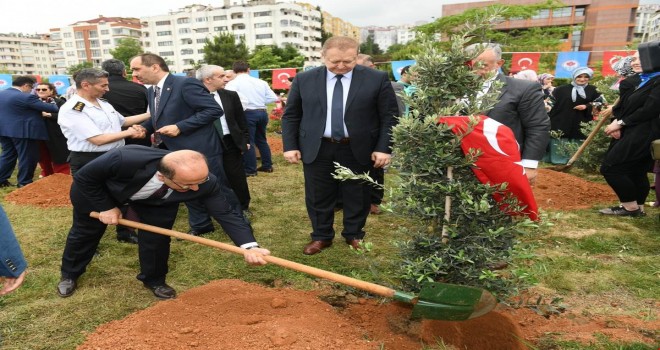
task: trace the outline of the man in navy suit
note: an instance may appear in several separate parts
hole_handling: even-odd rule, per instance
[[[357,250],[365,234],[363,230],[370,209],[371,195],[370,185],[354,180],[339,183],[332,176],[335,161],[357,173],[367,173],[372,167],[381,168],[390,163],[390,134],[398,109],[393,89],[386,73],[357,65],[358,43],[353,39],[346,37],[332,37],[325,42],[322,51],[325,65],[296,75],[293,81],[282,120],[284,158],[291,163],[297,163],[302,159],[305,182],[305,199],[313,230],[310,243],[304,248],[303,253],[309,255],[316,254],[331,245],[335,234],[333,227],[334,212],[339,190],[343,199],[344,218],[342,235],[348,244]]]
[[[85,272],[108,225],[116,225],[121,215],[119,207],[129,203],[142,223],[171,229],[176,219],[179,203],[196,200],[204,204],[236,245],[246,249],[244,256],[247,263],[257,265],[266,264],[261,255],[268,255],[269,251],[258,246],[250,225],[236,208],[228,203],[227,198],[220,188],[218,178],[210,172],[205,157],[199,152],[189,150],[171,151],[136,145],[128,145],[110,151],[90,162],[76,173],[71,190],[71,201],[73,205],[73,223],[68,235],[62,259],[61,280],[58,286],[58,294],[62,297],[68,297],[76,291],[78,278]],[[163,299],[175,298],[177,292],[165,282],[170,248],[170,237],[138,229],[138,247],[141,272],[137,277],[157,297]],[[101,213],[98,220],[88,216],[93,210]]]
[[[148,133],[154,133],[154,146],[174,151],[186,149],[197,151],[206,156],[211,173],[221,179],[223,189],[232,204],[239,206],[238,201],[228,185],[222,166],[222,152],[221,141],[213,125],[218,118],[223,115],[223,111],[203,84],[194,78],[173,75],[169,73],[169,68],[162,57],[149,53],[145,53],[137,56],[131,60],[130,65],[134,75],[141,83],[153,85],[148,89],[149,110],[152,118],[143,124]],[[212,232],[214,228],[204,206],[195,202],[188,202],[190,234],[199,235]]]
[[[11,88],[0,92],[0,146],[2,150],[0,157],[0,187],[12,186],[8,180],[11,176],[18,160],[18,172],[17,179],[19,187],[32,183],[34,174],[39,158],[39,151],[38,140],[48,140],[46,125],[41,112],[47,112],[54,113],[58,111],[58,107],[53,103],[42,102],[37,96],[30,93],[36,81],[32,78],[27,76],[21,76],[14,79]]]

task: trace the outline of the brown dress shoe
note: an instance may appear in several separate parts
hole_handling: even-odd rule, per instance
[[[312,241],[306,245],[303,251],[304,255],[313,255],[319,253],[324,249],[330,247],[332,244],[332,240],[319,240],[317,241]]]
[[[352,247],[352,249],[359,250],[361,250],[360,243],[363,241],[360,239],[349,239],[351,240],[346,240],[346,243]]]
[[[379,205],[375,204],[371,204],[370,209],[370,214],[378,215],[381,214],[381,209],[380,211]]]

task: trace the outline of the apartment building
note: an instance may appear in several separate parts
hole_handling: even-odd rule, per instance
[[[218,7],[203,5],[189,5],[167,14],[141,18],[143,50],[159,54],[171,63],[170,69],[178,73],[193,68],[196,62],[203,60],[203,49],[207,40],[221,33],[232,33],[237,41],[243,40],[250,50],[260,45],[284,46],[288,44],[297,48],[307,61],[318,61],[321,57],[321,13],[309,4],[293,3],[279,3],[274,0],[224,0],[224,6]]]
[[[542,10],[535,16],[529,19],[512,19],[499,24],[494,28],[505,31],[513,29],[574,25],[576,29],[566,38],[563,50],[580,51],[591,51],[590,62],[599,62],[602,58],[602,51],[624,49],[633,43],[636,16],[639,0],[562,0],[565,6],[550,10]],[[458,14],[468,9],[497,4],[518,5],[527,5],[539,3],[539,0],[505,0],[501,1],[489,1],[443,5],[442,10],[443,16]]]
[[[101,62],[112,57],[110,50],[115,48],[120,40],[126,38],[133,38],[139,41],[141,37],[141,27],[140,20],[136,18],[108,17],[101,16],[97,18],[78,22],[62,28],[54,28],[50,30],[51,39],[58,46],[54,53],[55,57],[56,67],[60,73],[64,73],[67,67],[85,62],[92,62],[94,66],[100,66]]]
[[[641,41],[652,41],[658,39],[652,39],[658,37],[658,20],[660,13],[660,4],[649,4],[645,5],[640,5],[636,13],[635,38]]]
[[[330,33],[334,36],[343,36],[350,37],[356,40],[356,41],[360,41],[360,28],[338,17],[336,17],[325,11],[322,12],[323,22],[323,30],[328,33]]]
[[[0,71],[11,74],[18,75],[50,75],[56,73],[55,63],[53,59],[56,46],[50,39],[48,35],[38,35],[16,34],[13,33],[9,34],[0,34]]]

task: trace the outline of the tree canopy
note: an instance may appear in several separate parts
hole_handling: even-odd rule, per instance
[[[130,65],[130,59],[144,52],[140,42],[133,38],[125,38],[119,40],[118,44],[115,48],[110,50],[110,54],[116,59],[122,61],[128,68]]]
[[[233,33],[227,32],[223,32],[211,39],[207,39],[203,49],[204,53],[204,61],[208,64],[212,64],[221,66],[230,69],[235,61],[247,61],[249,56],[249,51],[244,41],[240,40],[237,44]]]
[[[74,65],[68,67],[66,71],[68,75],[73,75],[79,71],[86,68],[93,68],[93,66],[92,62],[88,61],[84,61],[84,62]]]

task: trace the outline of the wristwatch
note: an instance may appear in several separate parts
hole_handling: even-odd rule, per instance
[[[621,126],[625,126],[626,125],[623,120],[620,120],[620,119],[616,121],[617,124]]]

